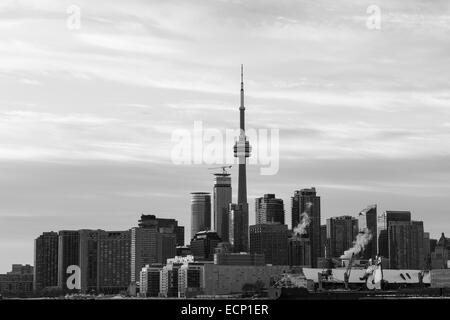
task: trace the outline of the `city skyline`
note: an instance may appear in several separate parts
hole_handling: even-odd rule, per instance
[[[448,220],[450,115],[448,108],[448,80],[441,67],[448,64],[448,5],[441,0],[431,7],[424,7],[422,2],[379,1],[384,18],[381,31],[368,30],[365,25],[367,3],[351,1],[340,7],[329,1],[320,1],[329,9],[325,10],[309,3],[286,2],[275,7],[269,3],[222,1],[186,5],[178,1],[163,4],[133,0],[130,4],[80,1],[81,30],[66,29],[67,8],[56,1],[48,1],[45,8],[33,3],[1,3],[0,11],[4,16],[0,28],[6,44],[1,46],[0,81],[3,88],[0,98],[0,157],[2,201],[0,208],[0,274],[8,271],[13,263],[33,263],[33,240],[44,231],[90,229],[121,230],[131,228],[142,213],[176,219],[190,231],[190,191],[213,192],[213,178],[206,165],[178,166],[170,162],[171,132],[180,126],[191,131],[194,120],[202,120],[207,126],[222,129],[236,127],[239,83],[238,67],[243,63],[246,69],[246,96],[247,128],[280,128],[280,172],[274,176],[260,176],[257,166],[248,165],[247,171],[250,226],[255,222],[254,199],[271,192],[284,201],[286,212],[290,212],[290,198],[295,190],[316,187],[321,197],[321,223],[332,216],[356,215],[369,204],[377,203],[379,213],[389,210],[410,210],[414,220],[423,220],[425,230],[434,238],[450,230]],[[237,199],[237,169],[231,168],[233,199]],[[205,29],[197,27],[199,14],[206,14]],[[163,13],[174,8],[174,17]],[[290,226],[290,213],[284,222]],[[414,8],[420,5],[420,15]]]

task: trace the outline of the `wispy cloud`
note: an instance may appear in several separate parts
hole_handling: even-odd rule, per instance
[[[270,178],[258,176],[252,167],[249,173],[249,194],[275,192],[289,203],[289,195],[303,184],[322,186],[324,216],[348,211],[374,201],[393,207],[413,206],[426,213],[431,225],[443,217],[448,204],[445,196],[450,145],[450,79],[444,70],[450,63],[450,10],[447,0],[376,1],[382,12],[381,31],[368,30],[366,25],[368,1],[353,0],[339,2],[328,0],[306,1],[272,1],[202,0],[189,3],[183,0],[154,1],[80,0],[75,3],[81,8],[81,29],[67,29],[67,3],[55,0],[5,0],[0,3],[0,168],[0,189],[12,190],[0,209],[0,216],[29,214],[35,210],[42,216],[57,216],[70,204],[72,216],[92,216],[98,211],[94,225],[101,227],[106,215],[112,229],[135,222],[135,213],[147,209],[174,215],[186,223],[190,191],[211,189],[211,177],[202,166],[188,168],[170,164],[171,132],[181,128],[191,131],[194,121],[204,121],[205,126],[223,129],[237,127],[239,98],[239,65],[245,64],[247,123],[250,128],[280,128],[280,174]],[[26,226],[35,233],[47,227],[82,227],[85,218],[73,219],[68,213],[56,222],[43,218],[40,227]],[[7,234],[17,225],[5,218],[0,222],[1,232]],[[67,202],[52,204],[56,192]],[[111,197],[114,201],[114,214],[108,214]],[[44,179],[46,184],[35,184]]]

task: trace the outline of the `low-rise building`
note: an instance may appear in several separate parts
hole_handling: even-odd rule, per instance
[[[261,265],[265,265],[265,258],[264,254],[248,253],[216,253],[214,256],[214,264],[223,265],[254,265],[252,266]]]
[[[140,293],[139,291],[141,297],[158,297],[160,292],[160,280],[162,268],[162,265],[154,265],[156,264],[150,266],[146,265],[140,272]]]
[[[0,274],[0,294],[4,296],[13,297],[27,297],[32,295],[33,291],[33,267],[29,265],[14,264],[12,267],[12,271],[8,272],[5,274]]]

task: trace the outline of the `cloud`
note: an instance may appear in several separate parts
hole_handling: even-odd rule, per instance
[[[170,161],[171,133],[177,129],[192,130],[194,121],[202,121],[206,127],[223,130],[237,127],[241,63],[245,65],[246,113],[248,128],[280,128],[280,172],[277,176],[259,177],[256,166],[249,168],[249,194],[256,196],[271,191],[284,198],[289,213],[289,198],[294,189],[314,184],[322,195],[324,217],[358,210],[369,203],[378,202],[381,208],[402,208],[416,210],[419,217],[426,215],[433,233],[438,234],[444,226],[435,222],[445,218],[448,172],[450,80],[442,67],[450,65],[449,10],[447,1],[378,1],[382,14],[382,28],[378,31],[368,30],[366,9],[372,2],[355,0],[339,3],[329,0],[307,1],[284,0],[240,1],[155,1],[81,0],[76,3],[81,9],[81,30],[67,29],[67,3],[55,0],[27,0],[0,2],[0,166],[7,196],[0,217],[33,215],[36,225],[27,224],[23,236],[32,247],[32,238],[46,229],[87,227],[126,228],[135,223],[137,213],[148,211],[175,217],[189,225],[189,192],[193,190],[211,190],[212,179],[202,166],[173,166]],[[11,235],[20,223],[3,217],[0,234]],[[13,259],[31,262],[29,251]],[[17,263],[11,258],[1,263]]]

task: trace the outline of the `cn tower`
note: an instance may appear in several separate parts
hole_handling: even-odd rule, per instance
[[[237,157],[239,160],[238,183],[238,204],[247,205],[248,207],[247,196],[246,171],[246,158],[250,157],[251,147],[247,138],[245,134],[245,117],[244,94],[243,69],[243,65],[241,65],[241,80],[240,101],[240,105],[239,109],[240,113],[240,134],[238,140],[235,144],[234,149],[234,157]]]
[[[230,204],[229,217],[229,240],[233,248],[233,252],[244,252],[248,251],[249,220],[247,196],[246,173],[246,158],[250,157],[251,148],[245,134],[245,118],[244,95],[243,72],[243,67],[241,64],[241,80],[240,103],[239,112],[240,110],[240,134],[234,146],[234,157],[238,158],[239,162],[238,181],[238,199],[237,204]]]

